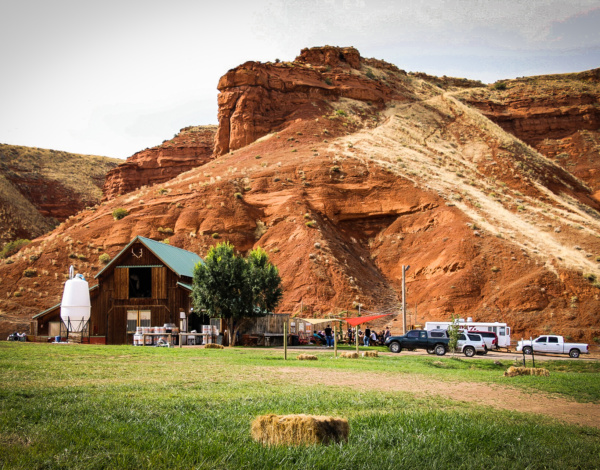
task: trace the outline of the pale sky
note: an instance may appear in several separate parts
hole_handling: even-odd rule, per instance
[[[0,143],[20,145],[123,158],[170,138],[185,126],[217,123],[217,82],[224,73],[245,61],[293,60],[304,47],[329,45],[357,47],[362,56],[382,59],[408,71],[470,78],[490,83],[500,79],[539,74],[574,72],[600,67],[600,0],[256,0],[211,2],[186,0],[0,0]]]

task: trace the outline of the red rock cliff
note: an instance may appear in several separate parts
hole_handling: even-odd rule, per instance
[[[159,146],[136,153],[107,174],[103,190],[104,200],[108,200],[146,185],[159,184],[167,181],[186,171],[204,164],[212,158],[214,138],[216,131],[216,126],[193,126],[182,129],[173,139],[164,142]]]
[[[357,50],[351,47],[345,48],[327,46],[302,50],[294,62],[269,63],[247,62],[227,72],[218,82],[219,126],[215,142],[215,155],[223,155],[229,151],[241,148],[269,133],[281,129],[284,124],[295,119],[306,119],[322,115],[323,106],[340,98],[346,98],[379,104],[390,99],[403,99],[392,82],[378,81],[369,66],[382,66],[404,74],[393,65],[371,59],[363,59]]]

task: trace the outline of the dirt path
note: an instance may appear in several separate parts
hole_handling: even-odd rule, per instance
[[[572,424],[582,425],[600,428],[600,404],[580,403],[538,392],[529,394],[522,390],[503,385],[472,382],[450,382],[434,380],[421,375],[414,374],[368,373],[328,370],[326,374],[312,374],[311,382],[324,385],[350,387],[354,389],[409,392],[419,396],[437,396],[479,405],[490,406],[497,409],[542,414]],[[298,368],[275,368],[267,367],[262,369],[268,372],[270,378],[279,378],[287,383],[306,384],[306,371]]]

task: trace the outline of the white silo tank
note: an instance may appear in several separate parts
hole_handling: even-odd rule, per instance
[[[67,327],[69,332],[80,332],[86,324],[90,317],[91,305],[89,293],[89,284],[81,274],[73,277],[73,268],[71,265],[70,272],[70,277],[65,283],[61,306],[61,319]]]

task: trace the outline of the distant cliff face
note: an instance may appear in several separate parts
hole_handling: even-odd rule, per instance
[[[307,316],[355,314],[358,305],[363,311],[399,313],[402,265],[411,265],[407,275],[408,322],[412,325],[449,318],[451,314],[478,320],[508,321],[515,337],[551,332],[589,341],[600,336],[600,207],[591,190],[570,172],[573,166],[548,159],[481,114],[482,104],[500,102],[515,107],[495,96],[502,92],[464,80],[408,74],[384,61],[362,58],[354,48],[323,47],[304,50],[293,63],[246,63],[228,72],[219,83],[219,123],[213,155],[207,151],[184,175],[180,173],[157,186],[150,186],[167,166],[158,163],[168,144],[137,154],[113,173],[105,203],[79,214],[0,265],[0,317],[28,318],[60,300],[61,277],[71,263],[90,280],[101,269],[100,254],[114,256],[137,234],[205,255],[214,244],[229,240],[241,253],[261,245],[281,272],[285,294],[278,311]],[[587,119],[580,119],[572,128],[584,141],[594,132],[586,127]],[[589,143],[589,170],[598,169],[598,148]],[[397,315],[385,318],[395,333],[401,332],[401,321]],[[126,208],[129,215],[117,221],[111,216],[115,208]],[[27,267],[38,270],[35,278],[21,275]],[[531,84],[530,95],[550,93]],[[551,133],[547,143],[566,138]]]
[[[586,183],[593,189],[596,199],[600,200],[600,174],[597,157],[600,146],[600,68],[582,73],[533,77],[505,81],[502,86],[465,92],[460,99],[477,108],[487,117],[515,136],[524,141]]]
[[[103,189],[104,200],[108,200],[141,187],[165,182],[184,172],[207,163],[212,157],[215,135],[217,126],[194,126],[182,129],[173,139],[164,142],[159,146],[136,153],[107,174]]]
[[[47,232],[55,225],[89,206],[93,206],[99,202],[101,197],[101,189],[106,173],[117,165],[120,160],[103,157],[73,154],[60,151],[0,144],[0,244],[19,238],[34,238]]]
[[[219,126],[215,143],[215,155],[223,155],[229,151],[241,148],[271,132],[280,130],[295,119],[313,119],[323,114],[325,108],[342,98],[352,99],[382,107],[384,101],[394,99],[407,99],[400,92],[397,76],[407,74],[390,64],[370,59],[362,59],[355,48],[322,47],[303,50],[294,62],[269,63],[247,62],[226,73],[218,82]],[[376,79],[373,64],[377,66],[384,64],[386,68],[397,73],[388,75],[385,81]]]

